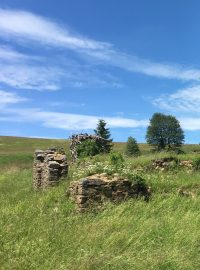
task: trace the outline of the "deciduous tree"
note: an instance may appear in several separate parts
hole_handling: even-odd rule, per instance
[[[155,113],[150,120],[150,124],[147,129],[146,137],[147,143],[148,143],[154,146],[159,150],[166,149],[167,147],[167,150],[180,147],[183,144],[184,140],[184,133],[181,127],[179,122],[175,117],[171,115],[167,115],[160,113]]]

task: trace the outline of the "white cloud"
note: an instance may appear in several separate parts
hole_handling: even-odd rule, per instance
[[[95,50],[104,48],[108,46],[108,44],[101,42],[97,42],[93,40],[75,35],[69,31],[66,27],[60,25],[50,20],[26,11],[18,11],[14,10],[0,9],[0,35],[2,36],[19,38],[21,41],[23,38],[35,41],[45,44],[49,45],[69,48],[88,49]]]
[[[22,102],[28,100],[24,98],[17,95],[17,94],[1,90],[0,91],[0,107],[1,111],[0,122],[19,122],[30,123],[34,122],[42,125],[48,128],[60,129],[67,130],[72,130],[78,132],[85,130],[92,129],[96,128],[99,119],[104,119],[110,128],[146,128],[150,121],[146,119],[140,120],[122,117],[115,117],[86,115],[77,114],[65,113],[50,111],[45,111],[41,109],[37,108],[26,108],[22,109],[18,108],[10,108],[6,105]],[[179,120],[184,130],[188,130],[192,131],[196,130],[200,130],[200,118],[184,117],[178,117],[178,121]]]
[[[1,122],[19,122],[30,123],[34,122],[48,128],[68,130],[79,132],[90,129],[95,129],[99,119],[104,119],[110,128],[135,128],[133,129],[141,128],[145,128],[149,125],[149,120],[144,119],[142,120],[132,119],[120,117],[116,117],[96,116],[76,114],[65,113],[46,111],[41,110],[36,108],[18,109],[13,109],[5,108],[2,111],[0,119]],[[177,118],[180,122],[183,129],[191,131],[200,130],[200,118],[182,117]]]
[[[157,106],[162,109],[166,109],[166,110],[178,112],[179,111],[192,113],[190,112],[200,112],[200,85],[196,85],[194,86],[188,87],[184,89],[181,89],[172,94],[167,95],[163,95],[160,97],[154,100],[153,103],[156,107]]]
[[[200,79],[200,69],[182,67],[181,65],[175,64],[170,64],[158,63],[145,59],[139,58],[139,57],[123,53],[119,51],[111,49],[107,49],[103,51],[86,51],[87,54],[97,59],[103,63],[107,63],[107,64],[115,66],[131,72],[135,72],[144,74],[150,76],[161,78],[171,79],[175,79],[185,81],[192,81],[190,80],[199,81]]]
[[[15,93],[8,92],[3,90],[0,90],[0,108],[1,108],[8,105],[9,104],[13,104],[18,103],[24,101],[28,100],[24,98],[22,97],[21,97]]]
[[[0,60],[3,61],[10,61],[14,62],[16,61],[27,60],[31,58],[33,57],[31,57],[26,55],[18,52],[9,47],[5,46],[0,46]]]
[[[21,42],[33,41],[38,43],[56,47],[60,47],[73,50],[86,59],[88,58],[94,62],[96,61],[104,65],[111,65],[128,71],[141,73],[149,76],[153,76],[161,78],[182,80],[187,81],[193,80],[198,81],[200,80],[200,70],[190,67],[187,68],[180,65],[159,63],[137,57],[132,55],[126,54],[120,51],[116,50],[112,44],[98,41],[84,37],[67,29],[68,28],[49,19],[29,12],[12,10],[0,9],[0,36],[3,38],[9,38]]]
[[[12,87],[17,88],[27,89],[46,90],[56,90],[60,88],[59,84],[59,80],[62,74],[63,76],[63,71],[55,67],[50,67],[43,65],[43,58],[35,56],[30,56],[19,52],[9,47],[4,46],[0,46],[0,82]]]
[[[44,126],[51,128],[55,128],[67,130],[80,130],[78,131],[89,129],[94,129],[98,122],[98,120],[103,118],[108,124],[109,127],[114,128],[127,128],[146,127],[148,124],[148,120],[139,120],[117,117],[109,117],[95,116],[75,114],[55,112],[45,111],[39,109],[29,108],[27,109],[7,109],[2,112],[4,114],[0,120],[4,119],[4,121],[23,122],[28,122],[26,123],[35,122],[40,123]]]
[[[54,107],[59,107],[59,108],[63,107],[67,108],[65,107],[70,108],[77,108],[84,107],[87,105],[84,103],[71,102],[64,100],[66,101],[57,101],[49,102],[49,100],[46,104],[49,106]]]
[[[62,73],[63,72],[58,69],[50,67],[44,67],[36,66],[38,65],[33,66],[26,64],[22,64],[0,63],[0,82],[1,82],[8,85],[12,87],[24,89],[47,90],[57,90],[60,88],[59,81]]]
[[[103,87],[110,87],[117,88],[121,87],[121,85],[116,78],[107,73],[101,72],[92,68],[88,65],[81,65],[75,61],[71,61],[68,59],[67,63],[62,63],[54,65],[52,64],[47,64],[47,59],[44,57],[31,56],[24,54],[18,52],[10,47],[0,46],[0,82],[8,85],[15,88],[27,89],[44,90],[56,90],[61,89],[63,84],[67,87],[77,88],[81,88],[91,86],[94,88]]]
[[[199,115],[200,111],[200,85],[197,85],[182,89],[181,89],[172,94],[169,94],[163,95],[153,101],[153,104],[158,107],[165,110],[170,111],[176,114],[179,113],[179,117],[177,117],[179,120],[183,129],[191,131],[200,130],[200,119]],[[192,117],[191,114],[196,115],[196,117]],[[187,115],[185,116],[181,116],[180,113],[182,113],[182,115]]]
[[[179,117],[179,120],[183,129],[192,131],[199,130],[200,130],[200,118],[185,117],[181,117],[180,119]]]

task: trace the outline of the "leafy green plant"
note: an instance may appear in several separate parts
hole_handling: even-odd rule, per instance
[[[133,179],[132,179],[139,190],[141,190],[147,187],[146,182],[146,180],[140,176],[138,175],[133,175]]]
[[[93,156],[99,153],[98,147],[95,141],[89,139],[87,140],[86,140],[81,143],[77,146],[77,151],[78,157],[85,158],[83,157]]]
[[[63,147],[57,146],[56,148],[58,153],[61,154],[63,154],[64,156],[65,152],[65,151]]]
[[[192,160],[192,164],[195,170],[196,168],[196,170],[200,169],[200,157],[197,157]]]
[[[123,167],[124,163],[124,159],[121,153],[119,152],[111,152],[109,156],[110,161],[111,165],[117,168],[118,167]]]

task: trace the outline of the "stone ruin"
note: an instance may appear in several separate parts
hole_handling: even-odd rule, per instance
[[[66,156],[67,155],[58,153],[57,149],[56,148],[52,148],[45,151],[41,150],[36,150],[34,154],[33,175],[33,186],[35,190],[40,189],[44,189],[50,186],[54,186],[58,184],[64,176],[66,176],[68,172],[68,165],[66,160]]]
[[[77,160],[78,159],[77,146],[83,142],[83,141],[88,140],[92,140],[98,143],[103,145],[102,142],[107,140],[105,139],[100,136],[94,135],[90,135],[86,133],[84,134],[78,134],[72,135],[70,139],[71,139],[70,146],[70,151],[72,159],[72,161],[74,164]]]
[[[109,202],[114,202],[118,203],[131,198],[136,198],[142,196],[147,200],[149,199],[151,194],[150,187],[139,185],[136,184],[127,179],[121,179],[118,177],[113,177],[112,179],[108,179],[103,172],[103,174],[99,174],[87,177],[79,181],[72,182],[69,188],[68,194],[71,198],[76,204],[77,211],[84,212],[91,208],[96,209],[102,208],[106,202],[111,201]]]
[[[168,169],[171,165],[175,164],[177,165],[179,164],[179,160],[177,158],[173,157],[166,157],[164,158],[158,159],[153,161],[152,166],[153,169],[159,170],[163,170]]]
[[[199,192],[198,187],[193,187],[195,188],[189,187],[191,188],[184,187],[182,187],[178,189],[178,195],[180,196],[189,197],[193,199],[194,199],[198,196]]]
[[[180,161],[180,166],[185,167],[189,168],[187,169],[192,169],[193,167],[193,165],[192,160],[184,160]]]
[[[180,160],[175,157],[167,157],[159,159],[153,161],[152,166],[153,169],[159,170],[163,171],[170,168],[170,167],[175,165],[191,169],[193,167],[192,162],[191,160]]]

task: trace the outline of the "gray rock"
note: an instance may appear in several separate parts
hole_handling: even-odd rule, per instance
[[[68,193],[72,199],[76,204],[78,211],[82,212],[87,211],[90,207],[100,208],[108,201],[115,202],[117,203],[128,199],[137,197],[142,196],[146,199],[150,196],[150,192],[149,192],[148,188],[143,188],[143,190],[139,190],[132,182],[127,179],[116,179],[114,178],[110,180],[105,178],[105,175],[100,175],[98,180],[96,174],[94,177],[92,176],[71,183]]]
[[[68,172],[68,165],[66,161],[66,157],[63,155],[61,155],[52,149],[45,151],[40,150],[36,150],[35,155],[34,153],[33,172],[33,185],[34,189],[40,189],[40,188],[44,189],[48,187],[57,185],[59,183],[63,176],[66,176]]]
[[[50,168],[58,169],[60,166],[60,164],[58,162],[54,161],[49,161],[48,166]]]

